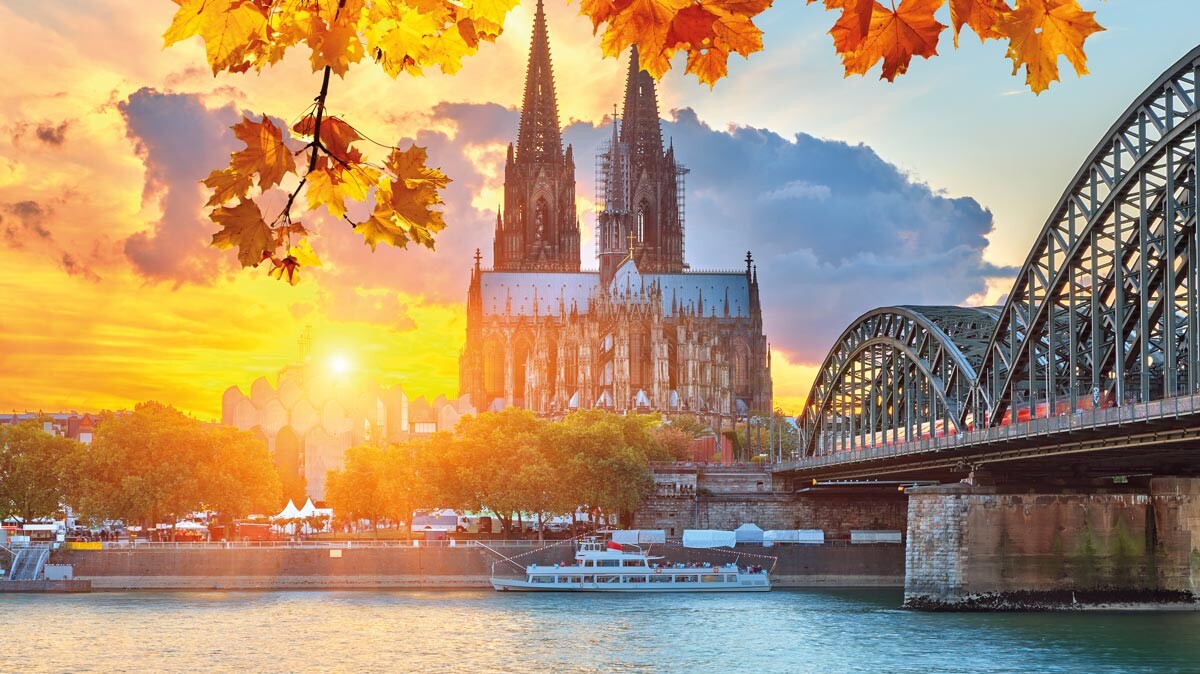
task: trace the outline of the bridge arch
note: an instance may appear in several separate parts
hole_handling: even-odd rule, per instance
[[[975,394],[961,414],[986,415],[988,425],[1015,422],[1030,416],[1053,415],[1104,405],[1160,399],[1200,390],[1200,331],[1197,326],[1200,279],[1196,217],[1197,140],[1200,129],[1200,51],[1198,47],[1163,74],[1125,111],[1092,151],[1064,192],[1036,240],[1008,296],[979,369]]]
[[[933,307],[887,307],[863,314],[842,334],[821,367],[800,420],[807,456],[890,443],[1090,409],[1200,393],[1200,229],[1197,225],[1197,180],[1200,175],[1200,50],[1198,46],[1150,85],[1104,135],[1068,185],[1039,234],[1002,307],[985,308]]]
[[[865,313],[842,333],[822,365],[811,390],[801,421],[808,456],[897,442],[940,431],[959,432],[965,423],[960,415],[964,401],[969,399],[976,371],[995,326],[996,309],[943,306],[902,306],[881,308]]]

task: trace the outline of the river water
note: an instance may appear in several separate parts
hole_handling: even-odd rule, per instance
[[[0,595],[0,672],[412,672],[631,672],[845,673],[850,672],[1078,673],[1200,672],[1200,612],[1099,612],[1059,614],[928,614],[899,610],[900,592],[875,590],[775,591],[766,594],[670,595],[499,594],[489,591],[441,591],[149,592],[78,595]]]

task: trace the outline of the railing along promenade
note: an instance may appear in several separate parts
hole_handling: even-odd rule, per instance
[[[113,541],[95,542],[71,541],[56,543],[58,547],[72,549],[71,543],[81,543],[76,549],[111,551],[125,551],[177,549],[280,549],[295,548],[299,549],[396,548],[410,549],[419,548],[508,548],[526,549],[539,548],[564,542],[568,539],[526,540],[448,540],[444,541],[347,539],[343,540],[269,541],[165,541]],[[35,547],[47,547],[47,542],[29,542],[10,546],[14,548]]]
[[[1100,432],[1128,426],[1200,414],[1200,395],[1186,395],[1141,403],[1129,403],[1119,406],[1064,414],[1059,416],[1038,418],[1025,422],[1004,425],[906,442],[850,448],[772,465],[773,471],[800,471],[935,453],[955,451],[969,456],[972,449],[1024,440],[1084,432]]]

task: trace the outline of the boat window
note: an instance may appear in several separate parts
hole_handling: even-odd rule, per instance
[[[643,583],[647,582],[647,576],[627,576],[627,582],[639,583]]]
[[[652,575],[649,580],[651,582],[663,583],[667,583],[671,582],[672,576],[670,575]]]
[[[677,582],[697,582],[697,576],[693,575],[681,575],[676,577]]]
[[[596,582],[595,580],[595,576],[589,576],[584,576],[583,578],[583,582],[586,583],[592,583]]]
[[[622,560],[622,566],[631,567],[641,567],[645,566],[645,562],[642,560]]]
[[[611,559],[605,559],[601,560],[596,560],[597,566],[604,567],[614,567],[618,566],[619,560]]]
[[[706,574],[701,576],[701,582],[717,582],[721,580],[721,576],[717,575],[712,575]]]
[[[596,583],[612,583],[618,581],[618,576],[596,576]]]

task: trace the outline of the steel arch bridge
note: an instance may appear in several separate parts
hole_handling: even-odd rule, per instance
[[[817,457],[1024,422],[1036,419],[1160,400],[1200,392],[1200,240],[1196,226],[1200,131],[1200,46],[1157,79],[1121,116],[1096,146],[1063,193],[1034,244],[1002,308],[888,307],[866,313],[845,330],[825,359],[800,418],[805,456]]]

